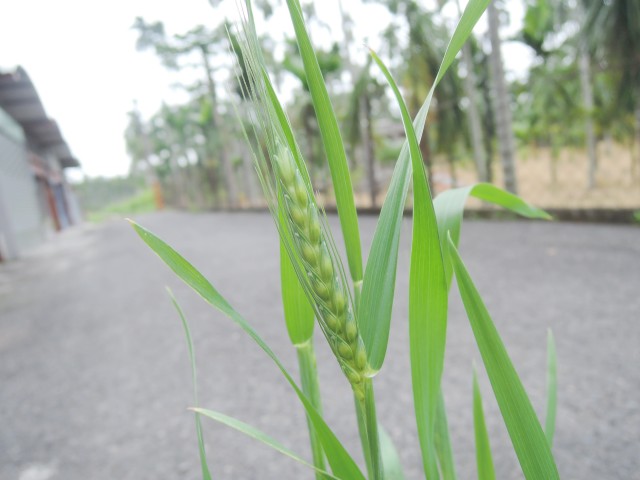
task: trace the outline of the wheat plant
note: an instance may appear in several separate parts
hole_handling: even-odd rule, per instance
[[[318,479],[369,480],[400,480],[405,479],[395,447],[377,421],[373,380],[382,371],[388,343],[399,250],[400,228],[406,200],[413,182],[413,220],[410,258],[409,319],[411,373],[416,425],[425,479],[456,479],[441,384],[446,338],[448,296],[454,275],[480,354],[525,478],[529,479],[553,479],[560,478],[551,449],[555,424],[555,350],[551,332],[548,339],[547,414],[544,431],[499,334],[457,250],[465,202],[470,195],[530,218],[549,219],[548,215],[518,197],[487,183],[449,190],[432,199],[419,147],[433,93],[487,5],[489,0],[470,0],[450,41],[434,84],[413,122],[394,79],[375,51],[370,54],[386,79],[400,109],[407,139],[398,159],[364,268],[352,184],[339,128],[297,0],[287,0],[332,179],[347,259],[345,268],[324,213],[317,201],[306,165],[285,112],[271,84],[254,25],[250,0],[240,7],[242,19],[237,32],[229,33],[239,64],[239,77],[252,130],[244,134],[249,145],[252,137],[267,148],[253,148],[256,170],[280,237],[282,295],[286,327],[293,347],[297,349],[301,379],[300,386],[247,320],[230,305],[202,274],[176,251],[148,230],[132,222],[137,233],[160,258],[205,300],[238,324],[275,363],[299,400],[307,415],[312,461],[307,461],[263,432],[216,411],[194,407],[203,479],[211,479],[200,421],[202,415],[243,432],[311,468]],[[353,391],[355,410],[366,467],[365,474],[324,420],[312,338],[316,321]],[[479,479],[496,477],[474,368],[473,409]],[[195,355],[188,326],[176,301],[172,298],[185,327],[195,384]]]

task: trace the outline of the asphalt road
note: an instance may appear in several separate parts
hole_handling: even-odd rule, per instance
[[[200,477],[193,418],[186,408],[192,404],[190,373],[182,327],[163,289],[170,285],[187,313],[194,334],[199,368],[201,404],[256,425],[308,459],[304,413],[274,365],[242,331],[189,290],[142,244],[125,221],[88,225],[63,233],[23,259],[0,266],[0,480],[196,479]],[[544,415],[545,389],[546,329],[553,328],[558,351],[559,402],[554,450],[563,479],[640,479],[640,231],[637,227],[554,223],[469,221],[464,225],[461,251],[540,416]],[[165,213],[141,217],[139,221],[168,241],[193,262],[255,327],[295,376],[298,368],[283,325],[279,294],[277,236],[267,214],[199,214]],[[411,224],[405,222],[393,324],[386,364],[376,381],[379,416],[399,448],[408,478],[421,478],[410,388],[407,328],[408,241]],[[481,360],[455,290],[450,315],[444,384],[459,479],[475,478],[471,400],[471,364]],[[305,468],[224,426],[204,421],[209,457],[215,479],[284,479],[313,478]],[[321,336],[316,339],[325,414],[330,425],[360,461],[350,392]],[[522,478],[484,372],[480,367],[481,382],[498,479]],[[376,219],[362,218],[363,245],[367,251]]]

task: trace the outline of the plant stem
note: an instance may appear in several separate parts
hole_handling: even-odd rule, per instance
[[[315,353],[313,345],[313,337],[302,345],[296,345],[302,386],[303,391],[318,413],[322,414],[321,398],[318,379]],[[307,420],[313,463],[318,469],[325,470],[325,459],[323,450],[317,434],[308,416]],[[316,480],[321,480],[325,478],[322,474],[316,472]]]
[[[368,378],[365,381],[365,409],[367,424],[367,432],[368,436],[373,468],[373,480],[383,480],[382,462],[380,450],[380,446],[374,392],[372,379]]]
[[[363,400],[356,399],[356,409],[359,431],[369,478],[371,480],[384,480],[380,448],[373,384],[371,378],[366,378],[364,386],[365,396]]]
[[[373,467],[371,457],[371,455],[367,433],[364,403],[354,396],[354,397],[358,427],[362,448],[367,470],[368,477],[372,479],[373,473]]]

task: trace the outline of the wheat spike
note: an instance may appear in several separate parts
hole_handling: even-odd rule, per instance
[[[311,298],[319,323],[344,373],[358,398],[364,399],[363,381],[367,363],[367,356],[358,328],[345,282],[340,279],[338,261],[328,248],[325,233],[321,225],[313,193],[308,190],[292,155],[287,148],[280,146],[275,161],[278,181],[281,188],[281,199],[284,205],[285,219],[292,238],[292,246],[298,255],[305,274],[303,283],[307,293]]]

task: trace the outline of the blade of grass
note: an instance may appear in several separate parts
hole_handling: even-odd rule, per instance
[[[369,367],[374,371],[380,370],[385,358],[388,340],[394,294],[400,232],[404,208],[412,173],[408,142],[405,142],[395,167],[376,227],[365,271],[362,288],[362,298],[359,309],[359,325],[368,356]],[[451,38],[435,81],[428,94],[413,123],[418,139],[422,136],[428,112],[435,89],[469,35],[488,4],[489,0],[470,0]]]
[[[441,389],[438,398],[438,402],[435,423],[435,449],[438,462],[440,468],[441,480],[456,480],[455,466],[449,431],[443,394]]]
[[[473,411],[477,468],[478,480],[495,480],[495,473],[489,438],[486,426],[482,402],[482,397],[477,378],[477,373],[474,365],[473,372]]]
[[[353,189],[344,147],[337,121],[316,56],[311,43],[304,21],[298,0],[287,0],[287,4],[294,29],[307,80],[331,174],[339,217],[341,224],[346,250],[350,273],[354,283],[354,289],[358,297],[362,278],[362,260],[360,236],[354,198]]]
[[[449,237],[450,257],[452,262],[459,290],[480,352],[496,398],[513,445],[525,477],[530,480],[547,479],[551,480],[559,479],[556,464],[545,436],[528,396],[514,367],[497,330],[477,290],[466,269],[450,236]]]
[[[220,294],[202,274],[171,247],[151,232],[134,222],[130,221],[136,232],[141,238],[161,259],[180,278],[206,301],[226,315],[243,329],[274,362],[298,397],[315,428],[321,441],[328,461],[335,475],[350,480],[365,480],[357,465],[314,407],[297,385],[280,360],[250,325]]]
[[[423,161],[418,142],[406,105],[392,76],[375,52],[371,51],[372,57],[381,70],[393,91],[400,109],[410,151],[414,184],[413,230],[412,239],[410,271],[409,308],[410,353],[416,417],[425,471],[428,478],[438,478],[437,466],[434,454],[434,434],[436,410],[444,359],[446,335],[447,303],[447,292],[443,259],[441,252],[436,219]]]
[[[437,85],[449,68],[479,19],[485,11],[491,0],[469,0],[458,23],[449,43],[434,83]]]
[[[391,480],[405,480],[405,477],[400,460],[399,454],[393,442],[386,429],[380,423],[379,428],[380,445],[384,472],[384,478]]]
[[[302,386],[302,390],[318,413],[322,415],[321,399],[319,385],[316,363],[316,358],[313,346],[313,340],[311,337],[305,344],[296,346]],[[311,420],[307,415],[307,420],[312,456],[314,464],[318,469],[325,469],[324,453],[321,442]]]
[[[259,441],[299,463],[316,471],[316,474],[321,478],[340,480],[340,478],[335,476],[330,473],[311,464],[306,461],[292,451],[270,436],[256,428],[232,417],[228,416],[216,411],[200,408],[194,408],[193,411],[204,416],[230,427],[242,433]]]
[[[496,186],[485,183],[478,183],[473,185],[444,191],[435,198],[434,205],[438,222],[438,228],[446,259],[448,252],[447,232],[450,232],[455,245],[459,244],[460,233],[465,203],[469,196],[500,206],[524,217],[548,220],[552,218],[544,211],[529,204],[519,197]],[[445,261],[447,284],[450,288],[452,277],[452,266],[450,262]]]
[[[557,366],[555,342],[551,329],[549,328],[547,338],[547,402],[545,428],[545,434],[550,448],[552,448],[555,430],[555,426],[557,403]]]
[[[193,385],[194,403],[196,407],[199,405],[198,396],[195,351],[188,323],[182,309],[175,298],[171,290],[167,286],[167,291],[172,303],[178,314],[184,329],[185,335],[187,342],[189,356],[191,368]],[[198,443],[202,474],[203,480],[211,480],[211,476],[206,458],[206,454],[200,416],[199,412],[195,412],[195,417],[196,431]]]
[[[481,183],[470,186],[447,190],[439,195],[434,199],[434,206],[438,223],[438,228],[443,251],[448,255],[448,242],[446,232],[450,232],[456,246],[458,246],[465,204],[468,197],[472,196],[503,207],[528,218],[551,219],[547,213],[527,203],[519,197],[490,184]],[[455,473],[453,459],[447,452],[451,452],[451,448],[447,425],[441,426],[442,421],[446,422],[446,415],[444,411],[436,419],[436,451],[443,479],[455,479]],[[445,271],[449,290],[452,278],[452,267],[450,262],[445,261]],[[444,405],[442,401],[440,402],[444,410]]]
[[[290,340],[294,346],[306,344],[312,339],[314,327],[314,316],[313,309],[309,302],[296,274],[288,254],[281,241],[280,250],[280,255],[281,287],[285,322]]]

